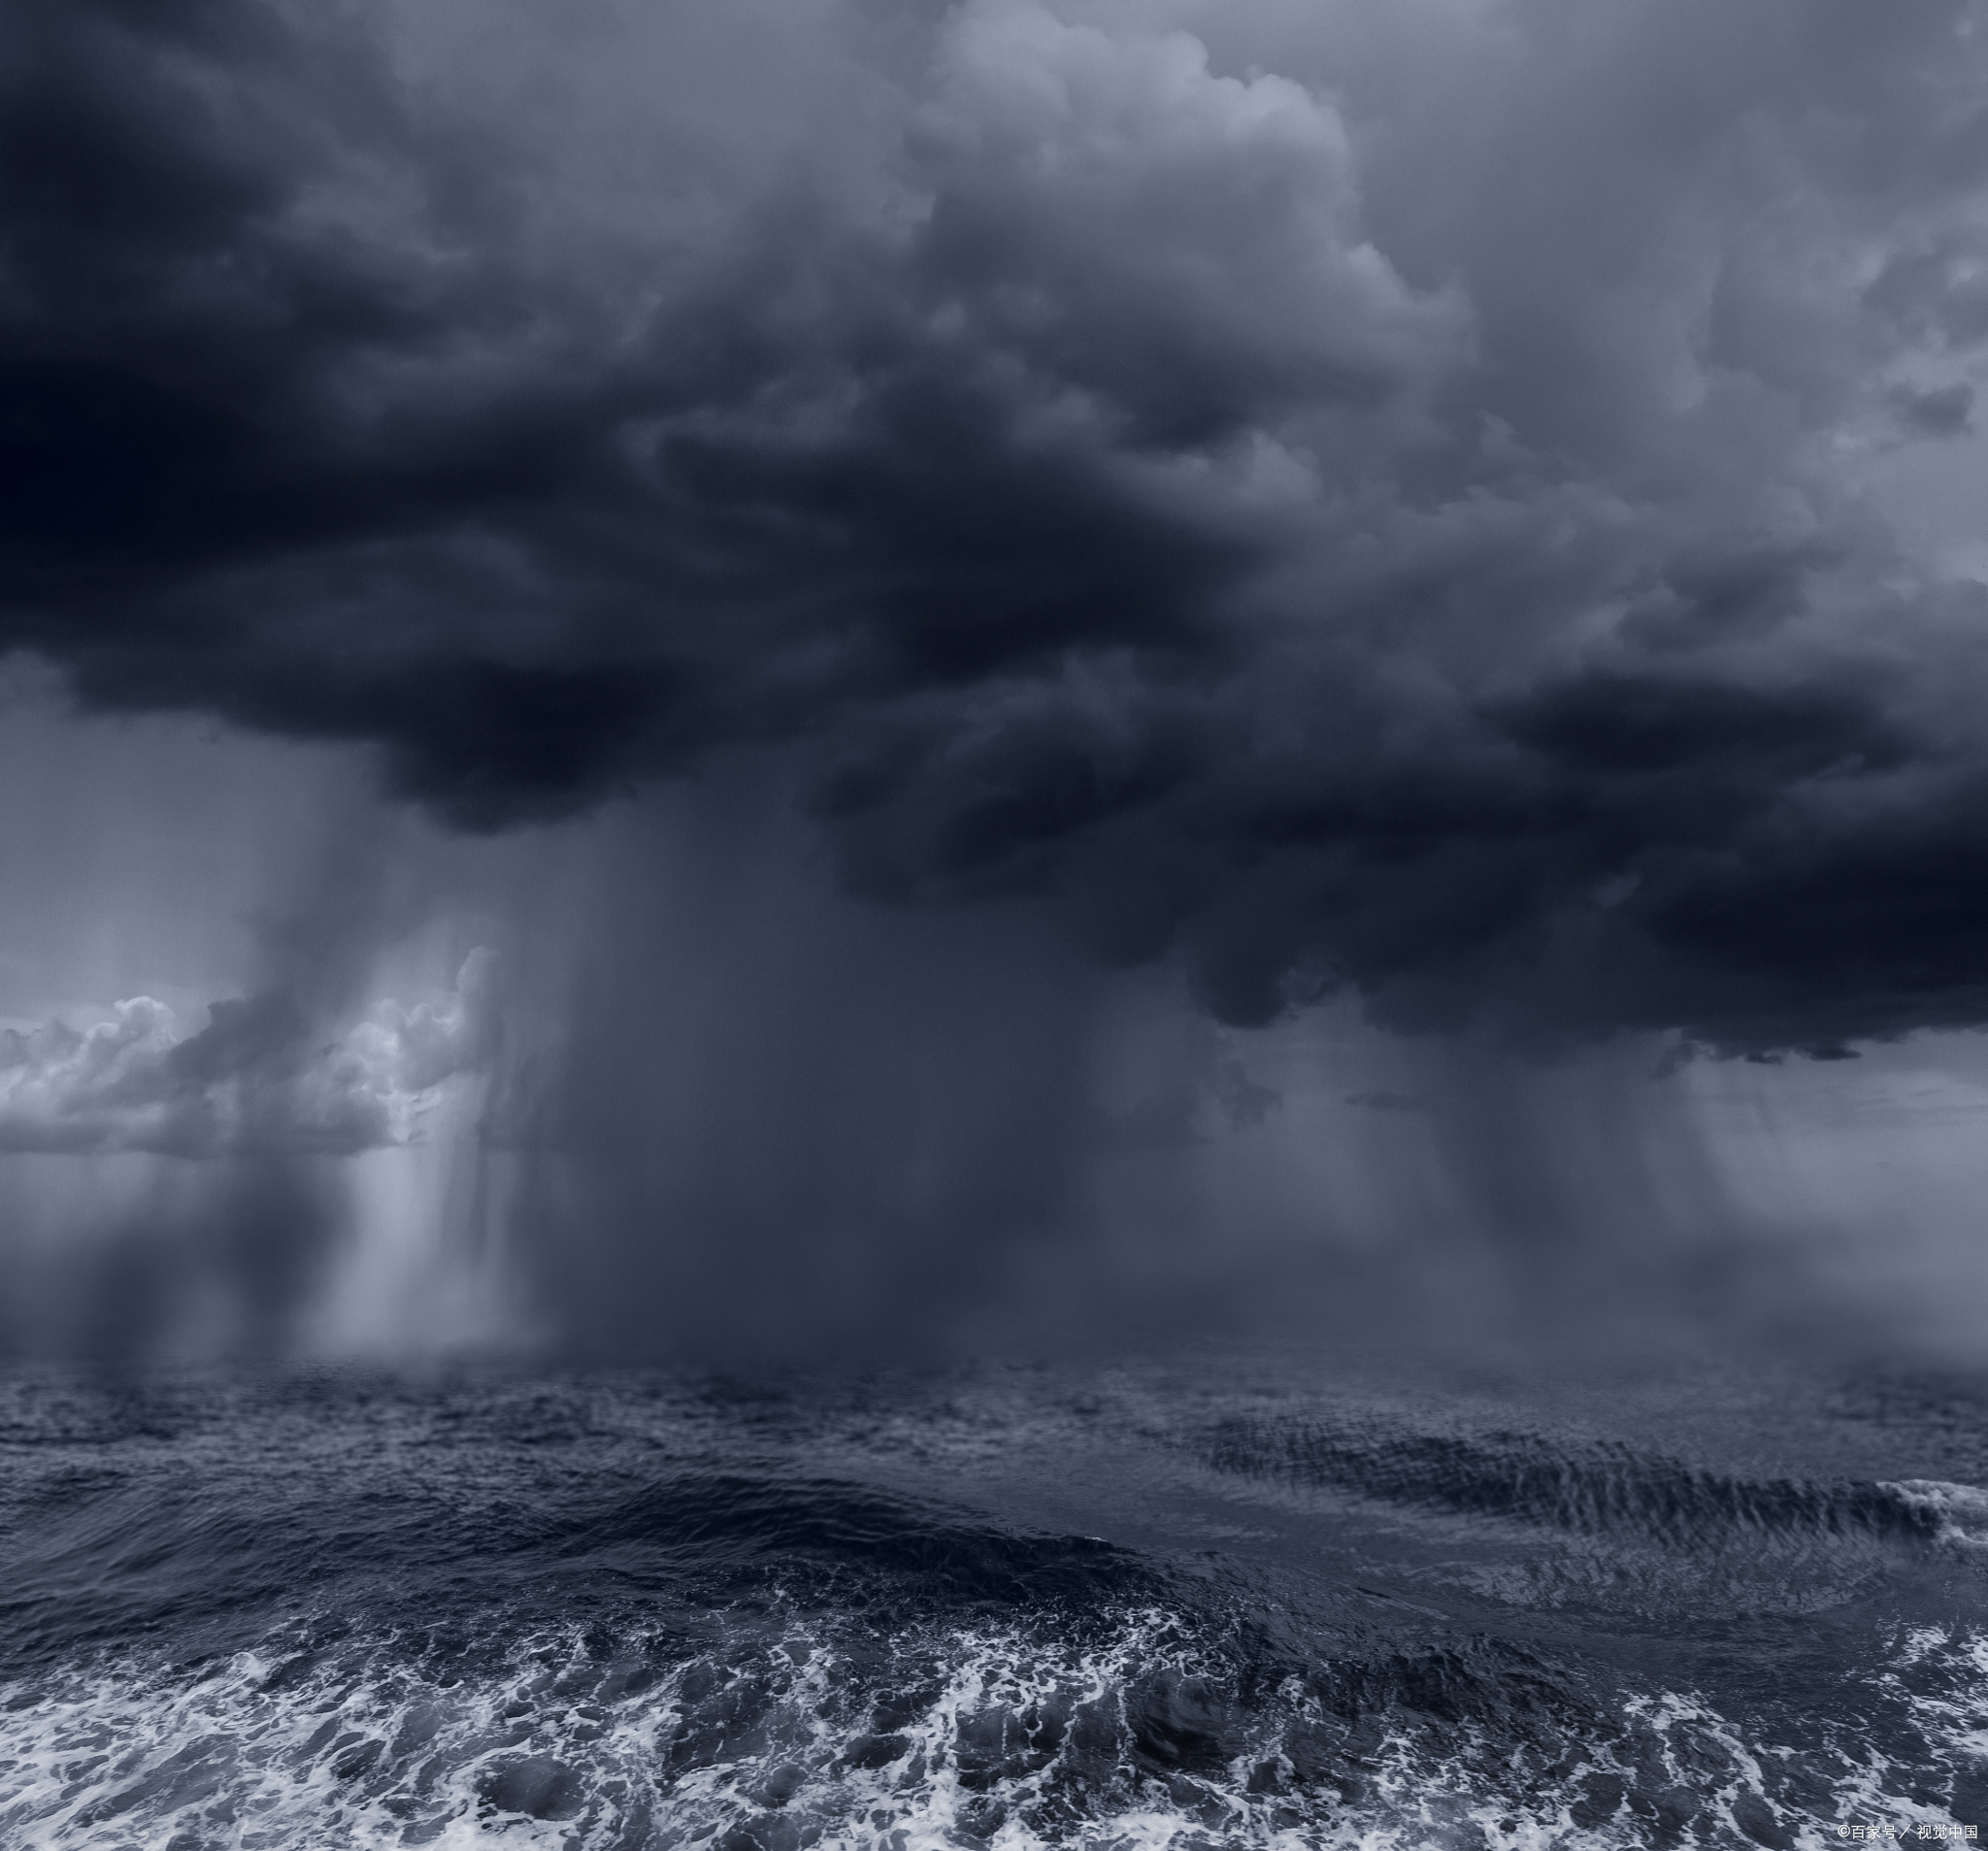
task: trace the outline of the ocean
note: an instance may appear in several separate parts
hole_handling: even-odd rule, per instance
[[[45,1851],[233,1851],[402,1846],[797,1851],[802,1847],[1786,1846],[1965,1839],[1988,1821],[1988,1377],[1955,1368],[1782,1368],[1732,1358],[1576,1372],[1402,1369],[1276,1347],[1201,1345],[1133,1360],[763,1375],[458,1369],[412,1376],[347,1368],[121,1373],[17,1368],[0,1385],[0,1844]]]

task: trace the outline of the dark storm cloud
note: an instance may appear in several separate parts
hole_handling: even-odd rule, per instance
[[[1960,3],[1574,6],[1546,0],[1370,7],[1024,5],[533,9],[22,0],[2,25],[0,623],[100,708],[190,708],[263,730],[373,744],[393,788],[474,829],[563,814],[736,744],[779,744],[858,888],[904,902],[1043,894],[1101,955],[1129,962],[1179,947],[1210,1008],[1240,1023],[1350,983],[1388,1020],[1432,1025],[1488,1013],[1522,1033],[1674,1026],[1729,1049],[1810,1046],[1988,1016],[1988,858],[1978,724],[1988,594],[1913,557],[1860,491],[1861,470],[1899,444],[1964,439],[1983,340],[1984,15]]]

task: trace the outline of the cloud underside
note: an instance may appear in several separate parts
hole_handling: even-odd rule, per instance
[[[50,658],[94,708],[196,710],[275,733],[374,744],[392,788],[467,829],[564,816],[741,743],[776,748],[859,889],[904,903],[1043,895],[1102,956],[1128,963],[1178,949],[1213,1012],[1241,1024],[1345,984],[1408,1026],[1489,1016],[1541,1035],[1667,1026],[1735,1051],[1802,1046],[1988,1019],[1988,594],[1900,539],[1859,487],[1901,446],[1965,444],[1988,320],[1988,17],[1978,6],[1668,0],[1597,12],[1548,0],[1239,6],[837,5],[560,9],[19,0],[0,29],[0,643]]]

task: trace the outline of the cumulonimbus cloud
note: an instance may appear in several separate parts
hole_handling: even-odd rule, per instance
[[[193,1158],[249,1151],[340,1155],[418,1141],[438,1108],[486,1070],[494,1051],[495,1025],[490,1005],[490,953],[479,950],[466,961],[448,997],[406,1007],[385,1001],[337,1040],[313,1035],[308,1017],[281,991],[213,1005],[205,1027],[189,1031],[167,1005],[146,996],[120,1001],[94,1025],[79,1029],[58,1018],[29,1029],[0,1029],[0,1150],[92,1154],[130,1150]]]
[[[1038,892],[1108,958],[1181,953],[1216,1014],[1242,1023],[1342,984],[1392,1022],[1442,1024],[1489,1013],[1535,1033],[1670,1026],[1732,1050],[1811,1045],[1988,1018],[1987,593],[1893,531],[1862,485],[1873,456],[1966,438],[1988,324],[1988,32],[1978,4],[1662,0],[1598,11],[1551,0],[1389,6],[971,0],[961,6],[485,7],[22,0],[0,26],[1,643],[45,654],[98,707],[197,709],[253,727],[378,746],[394,788],[467,828],[561,815],[737,743],[780,744],[854,883],[905,903]],[[141,1010],[103,1044],[112,1067],[165,1032]]]

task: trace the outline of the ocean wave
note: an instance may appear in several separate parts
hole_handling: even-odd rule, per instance
[[[520,1632],[493,1653],[429,1633],[326,1637],[282,1633],[222,1662],[178,1668],[123,1662],[0,1691],[0,1840],[60,1851],[117,1844],[254,1844],[263,1850],[479,1844],[567,1851],[651,1851],[693,1842],[732,1851],[862,1844],[896,1851],[1104,1847],[1533,1846],[1823,1845],[1848,1822],[1910,1830],[1955,1823],[1950,1791],[1928,1787],[1927,1767],[1973,1755],[1988,1678],[1988,1644],[1971,1634],[1928,1628],[1902,1637],[1877,1681],[1911,1685],[1924,1755],[1896,1765],[1855,1733],[1795,1754],[1687,1691],[1604,1695],[1506,1643],[1329,1666],[1247,1657],[1180,1609],[1144,1605],[1094,1616],[875,1632],[837,1615],[730,1614],[702,1637],[595,1626]]]
[[[857,1566],[865,1575],[915,1583],[926,1593],[968,1602],[1122,1592],[1145,1576],[1132,1556],[1098,1538],[1016,1531],[927,1500],[897,1496],[854,1483],[795,1475],[753,1475],[734,1471],[677,1474],[562,1519],[558,1534],[534,1539],[563,1557],[663,1553],[681,1561],[694,1559],[707,1576],[725,1566],[746,1567],[776,1560],[791,1572],[797,1563]]]
[[[1199,1447],[1206,1462],[1224,1473],[1474,1516],[1519,1521],[1575,1534],[1616,1536],[1667,1549],[1706,1553],[1780,1539],[1800,1543],[1850,1538],[1988,1548],[1988,1491],[1931,1481],[1809,1481],[1792,1478],[1748,1480],[1607,1442],[1579,1446],[1510,1433],[1474,1436],[1350,1432],[1309,1422],[1234,1416],[1216,1425]]]
[[[1973,1486],[1935,1480],[1918,1479],[1883,1482],[1877,1488],[1899,1501],[1913,1516],[1916,1524],[1924,1526],[1936,1542],[1964,1551],[1988,1550],[1988,1490]]]
[[[1797,1846],[1838,1842],[1839,1826],[1988,1824],[1988,1631],[1977,1630],[1988,1495],[1962,1482],[1746,1479],[1569,1430],[1431,1428],[1428,1405],[1377,1398],[1211,1420],[1209,1400],[1037,1405],[1007,1384],[984,1404],[926,1390],[757,1402],[594,1383],[385,1393],[333,1382],[232,1389],[209,1409],[189,1391],[55,1406],[75,1449],[22,1448],[0,1501],[15,1581],[0,1601],[0,1844],[54,1851],[509,1845],[597,1851],[1133,1847]]]

